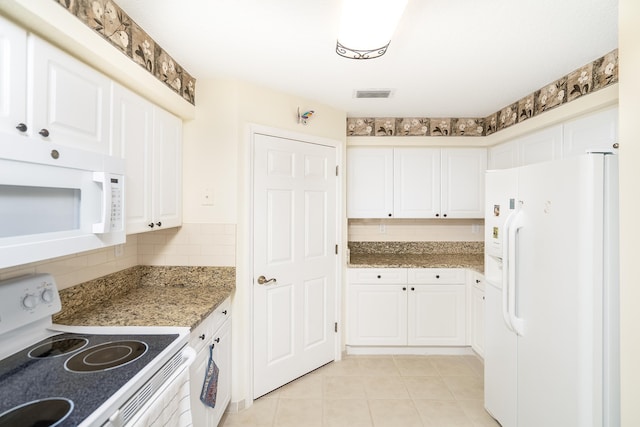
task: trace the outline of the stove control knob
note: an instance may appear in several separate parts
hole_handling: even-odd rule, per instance
[[[42,301],[46,303],[50,303],[53,302],[54,298],[54,292],[50,289],[44,289],[41,293],[41,297]]]
[[[23,297],[22,302],[23,307],[31,310],[35,308],[37,304],[37,299],[35,295],[31,294],[28,294]]]

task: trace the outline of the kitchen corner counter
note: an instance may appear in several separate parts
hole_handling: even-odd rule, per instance
[[[235,290],[235,267],[167,267],[137,266],[60,291],[62,302],[62,311],[55,315],[53,319],[54,323],[68,325],[105,326],[184,326],[194,328],[220,305]]]
[[[354,254],[352,253],[350,257],[349,268],[467,268],[478,272],[483,273],[484,269],[484,255],[475,253],[449,254],[434,253],[426,254],[398,254],[378,253]]]

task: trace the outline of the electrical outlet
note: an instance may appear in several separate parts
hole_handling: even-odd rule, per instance
[[[122,257],[124,253],[124,246],[123,244],[119,244],[114,246],[114,253],[115,257]]]
[[[214,192],[212,188],[205,188],[202,193],[201,205],[205,206],[213,206],[214,204]]]
[[[386,225],[384,224],[380,224],[379,227],[379,233],[382,234],[386,233]]]
[[[472,224],[471,227],[471,232],[472,234],[476,234],[480,232],[480,225],[478,224]]]

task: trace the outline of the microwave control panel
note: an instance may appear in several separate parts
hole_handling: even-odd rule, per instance
[[[123,176],[119,175],[113,175],[110,177],[111,199],[111,206],[110,217],[111,231],[117,231],[122,230],[124,226],[123,217]]]

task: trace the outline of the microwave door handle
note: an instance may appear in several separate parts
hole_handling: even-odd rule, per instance
[[[93,233],[100,234],[107,233],[110,229],[112,199],[112,195],[109,186],[110,179],[108,173],[104,172],[93,172],[93,181],[102,183],[102,203],[101,222],[93,224]]]

